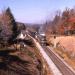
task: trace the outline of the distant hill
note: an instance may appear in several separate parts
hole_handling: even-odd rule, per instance
[[[34,24],[30,23],[32,24],[28,23],[16,22],[17,23],[18,31],[22,30],[26,30],[26,29],[31,32],[38,32],[38,31],[40,28],[41,24]]]

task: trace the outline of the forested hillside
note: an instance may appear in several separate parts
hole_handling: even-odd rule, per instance
[[[57,11],[55,16],[53,20],[52,21],[48,20],[44,25],[47,33],[52,34],[50,33],[55,34],[75,34],[75,8],[69,9],[71,8],[66,8],[63,12],[59,11]]]

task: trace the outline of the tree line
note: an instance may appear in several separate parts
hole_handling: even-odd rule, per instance
[[[67,34],[65,35],[71,34],[75,34],[75,8],[69,9],[71,8],[66,8],[61,14],[61,11],[57,11],[55,17],[54,15],[54,19],[52,21],[48,20],[44,25],[46,33],[57,34],[61,34],[62,35]]]

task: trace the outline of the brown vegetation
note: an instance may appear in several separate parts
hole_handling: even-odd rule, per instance
[[[53,20],[51,21],[47,21],[46,24],[44,24],[46,32],[46,33],[53,34],[64,34],[62,35],[67,34],[65,35],[74,34],[75,32],[75,8],[71,9],[67,8],[61,13],[60,11],[57,12]]]
[[[8,50],[0,51],[0,75],[40,75],[40,71],[38,67],[39,67],[39,64],[41,66],[36,57],[35,58],[35,54],[30,50],[28,49],[30,48],[25,48],[24,51],[18,51],[14,50],[16,51],[10,50]]]
[[[58,38],[57,36],[54,42],[58,41],[56,42],[58,42],[56,48],[54,48],[55,52],[63,59],[71,66],[75,69],[75,36],[59,36]],[[51,40],[52,42],[52,39]],[[53,40],[54,40],[54,39],[53,38]],[[59,43],[59,44],[58,45],[58,43]]]

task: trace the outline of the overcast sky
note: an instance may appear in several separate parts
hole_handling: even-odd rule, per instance
[[[41,23],[47,19],[48,18],[52,18],[52,16],[53,16],[55,11],[58,10],[63,10],[67,7],[71,8],[75,6],[75,0],[0,0],[0,12],[8,7],[10,7],[13,14],[16,20],[21,22],[28,23],[36,23],[37,21],[37,23],[41,22]]]

